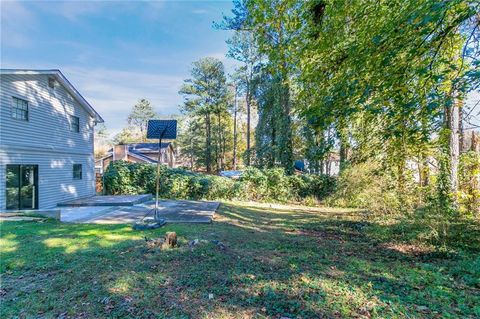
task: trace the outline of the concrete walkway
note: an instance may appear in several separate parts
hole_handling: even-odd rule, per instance
[[[150,201],[146,203],[132,206],[92,206],[70,207],[62,207],[60,220],[63,222],[82,223],[111,224],[133,223],[141,220],[148,215],[150,218],[153,214],[154,202]],[[219,202],[174,200],[161,200],[159,206],[159,217],[164,219],[169,223],[210,223],[219,205]]]

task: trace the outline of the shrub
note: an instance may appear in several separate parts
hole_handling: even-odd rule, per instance
[[[303,175],[296,175],[290,176],[290,182],[297,200],[300,200],[307,197],[310,197],[318,199],[322,199],[331,194],[335,190],[336,186],[336,179],[330,176],[324,175],[305,174]]]
[[[259,169],[255,167],[248,167],[243,173],[241,177],[240,181],[245,184],[246,195],[246,199],[253,200],[262,200],[268,198],[268,183],[267,176]]]
[[[395,183],[389,174],[385,174],[381,169],[379,163],[368,162],[346,168],[341,174],[338,179],[337,189],[333,195],[327,201],[329,204],[343,207],[364,208],[374,213],[392,213],[397,212],[402,206],[395,188]]]
[[[104,182],[107,193],[115,195],[118,194],[133,194],[138,193],[138,189],[133,186],[134,185],[131,178],[131,174],[128,163],[119,161],[114,165],[110,165],[104,175]]]
[[[195,173],[181,168],[171,169],[161,165],[160,174],[160,190],[159,195],[164,198],[181,199],[203,199],[214,200],[223,199],[228,200],[233,199],[278,202],[300,201],[309,196],[309,203],[313,203],[331,192],[335,184],[333,178],[314,175],[288,176],[282,169],[276,168],[262,170],[253,167],[247,168],[241,178],[237,181],[224,177]],[[156,194],[156,166],[149,164],[130,163],[122,161],[117,161],[110,164],[104,175],[105,189],[108,194]]]
[[[456,194],[460,205],[460,212],[467,215],[480,217],[480,153],[470,151],[461,155],[460,159],[459,174],[459,193]]]

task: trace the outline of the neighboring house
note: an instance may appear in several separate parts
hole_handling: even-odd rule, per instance
[[[60,202],[95,195],[94,155],[93,150],[94,126],[104,120],[100,116],[59,70],[23,70],[1,69],[0,74],[1,89],[0,130],[0,210],[43,209],[53,208]]]
[[[329,155],[327,160],[322,161],[322,173],[331,176],[338,176],[340,169],[340,157],[337,151],[332,151]],[[294,166],[297,171],[310,172],[310,165],[309,161],[305,159],[306,160],[299,160],[295,161]]]
[[[103,174],[104,171],[112,161],[122,160],[131,162],[157,164],[158,158],[159,147],[158,143],[136,143],[134,144],[124,144],[116,145],[111,149],[109,150],[107,155],[95,161],[96,172]],[[174,167],[176,158],[175,151],[170,143],[166,142],[161,144],[161,159],[160,163],[168,166],[169,167]]]

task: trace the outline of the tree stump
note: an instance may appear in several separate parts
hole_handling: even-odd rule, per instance
[[[164,245],[169,248],[173,248],[177,246],[177,234],[174,232],[168,232],[165,234],[165,238]]]

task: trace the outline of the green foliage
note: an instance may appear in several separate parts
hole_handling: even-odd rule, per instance
[[[140,138],[144,141],[146,140],[146,136],[147,130],[148,120],[155,118],[157,115],[152,106],[150,102],[146,99],[140,99],[137,103],[133,108],[127,119],[128,124],[133,127],[134,127],[140,131]]]
[[[121,144],[126,144],[133,143],[142,142],[142,139],[138,133],[137,130],[131,127],[124,127],[119,133],[115,135],[112,141],[114,145]]]
[[[400,196],[396,186],[396,180],[389,174],[376,162],[368,162],[349,167],[342,171],[338,179],[337,189],[333,195],[327,199],[327,204],[347,207],[362,208],[376,214],[396,214],[411,211],[411,209],[419,206],[418,199],[419,189],[413,185]]]
[[[456,113],[461,107],[460,117],[473,113],[464,103],[465,93],[478,88],[478,24],[479,1],[466,0],[440,1],[428,0],[356,0],[350,1],[246,0],[234,2],[233,18],[224,18],[224,25],[236,30],[249,30],[265,60],[256,86],[255,97],[258,104],[259,118],[256,134],[256,165],[263,168],[290,167],[292,145],[298,145],[298,156],[308,160],[311,171],[322,173],[323,163],[338,146],[342,169],[337,189],[329,199],[330,203],[344,206],[365,208],[372,212],[384,214],[412,213],[421,209],[426,209],[425,222],[436,234],[437,242],[447,242],[450,235],[449,228],[461,212],[467,215],[478,214],[478,160],[472,155],[463,155],[457,183],[458,146]],[[252,171],[248,176],[259,191],[257,198],[269,198],[269,178],[278,184],[275,197],[284,199],[283,180],[274,175]],[[297,129],[290,114],[294,114],[301,128]]]
[[[121,194],[128,194],[145,193],[138,187],[133,187],[132,174],[129,164],[122,161],[118,161],[113,164],[110,164],[105,172],[103,177],[104,181],[105,189],[108,194],[116,195]]]
[[[457,194],[460,207],[460,212],[469,216],[475,216],[480,217],[480,153],[476,153],[471,151],[461,155],[460,160],[459,173],[459,193]]]
[[[308,196],[310,203],[313,198],[320,200],[333,191],[335,183],[334,178],[318,175],[286,175],[283,169],[277,168],[261,170],[257,168],[251,167],[246,170],[240,179],[236,181],[225,177],[196,173],[182,169],[172,169],[162,166],[160,173],[160,196],[164,198],[181,199],[205,199],[209,200],[234,199],[275,202],[282,202],[301,201]],[[115,161],[109,165],[104,175],[105,189],[108,194],[143,194],[147,193],[154,194],[155,190],[156,167],[153,165]]]
[[[231,103],[231,96],[228,91],[225,72],[223,63],[218,59],[207,57],[194,62],[191,71],[191,78],[185,80],[183,85],[179,92],[183,96],[184,100],[182,108],[182,112],[190,117],[188,129],[183,133],[189,137],[183,139],[184,145],[192,160],[204,167],[208,173],[223,170],[226,164],[226,159],[227,148],[229,151],[233,139],[232,132],[232,122],[228,109]],[[195,147],[187,142],[194,140],[202,140],[202,142]]]
[[[123,128],[121,132],[116,135],[113,140],[114,144],[124,144],[141,142],[145,142],[147,139],[146,137],[148,120],[158,117],[153,107],[150,102],[146,99],[140,99],[137,104],[133,106],[131,111],[127,118],[128,126]]]

